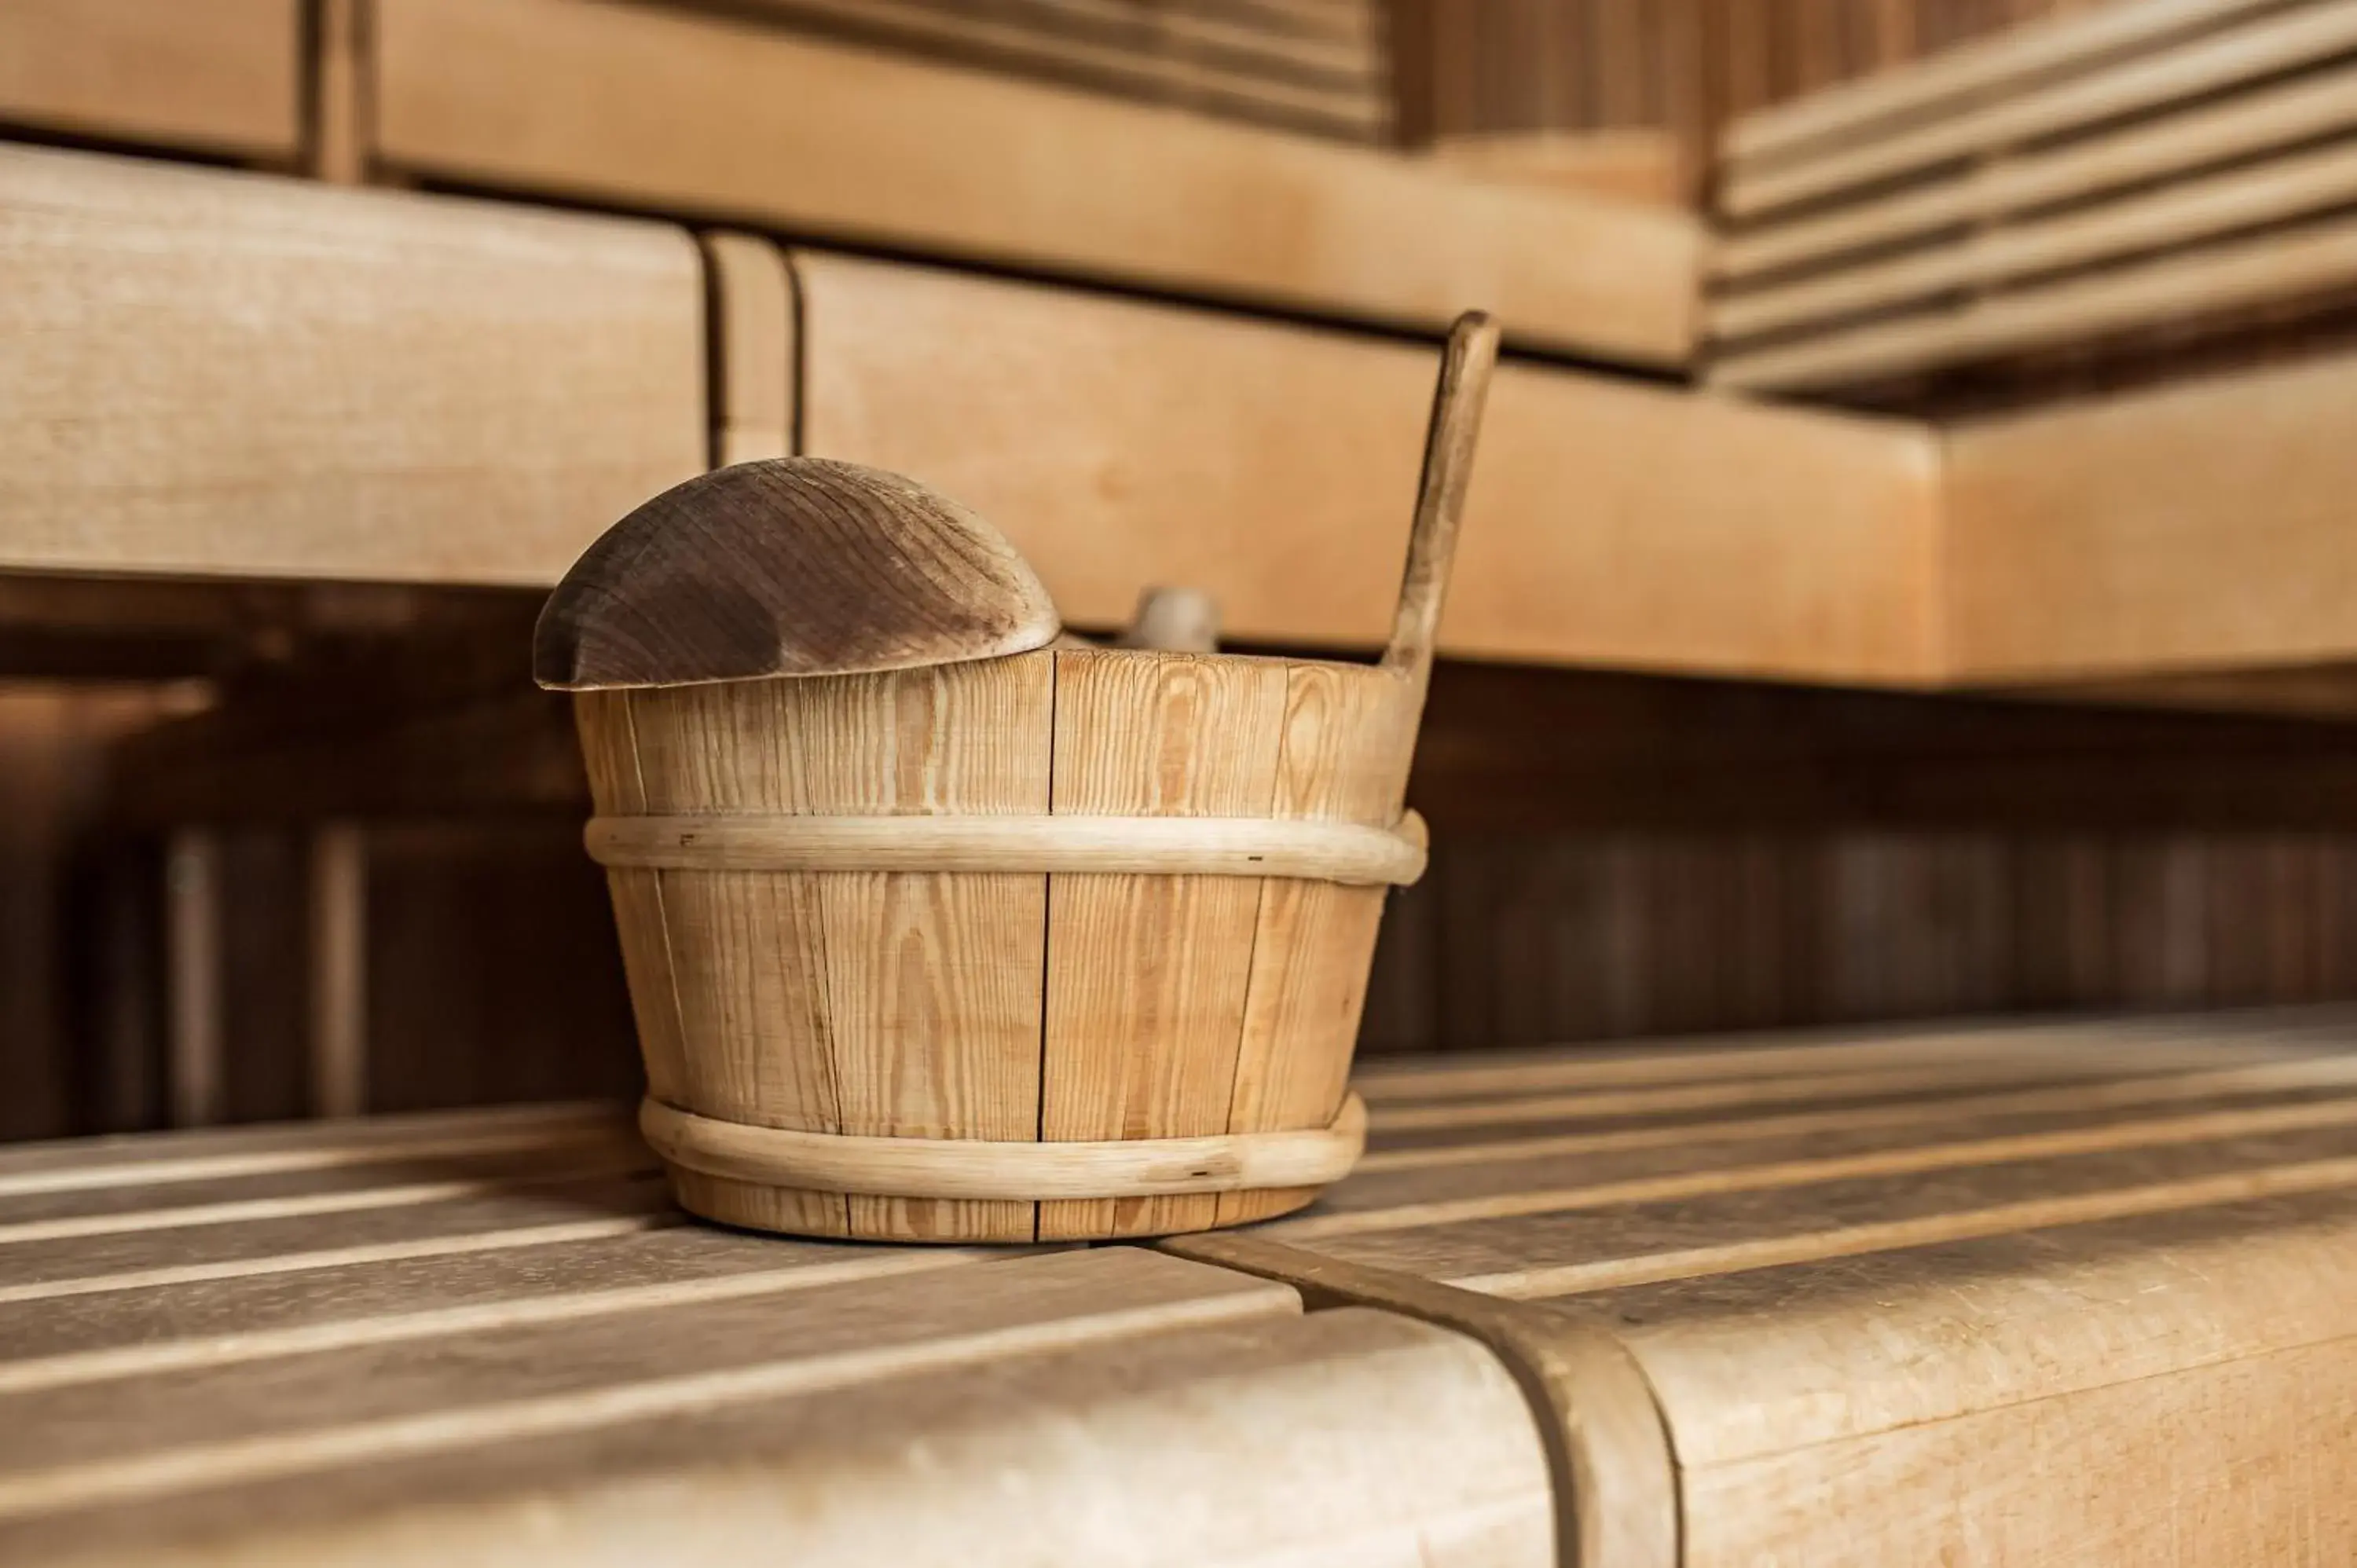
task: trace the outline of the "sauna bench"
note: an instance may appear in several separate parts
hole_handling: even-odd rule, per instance
[[[1552,1560],[1552,1501],[1543,1444],[1509,1370],[1470,1337],[1380,1309],[1307,1314],[1291,1286],[1143,1249],[911,1249],[774,1240],[693,1224],[671,1207],[656,1165],[617,1109],[551,1107],[0,1148],[0,1563],[707,1563],[790,1559],[799,1565],[1042,1562],[1194,1564],[1542,1566]]]
[[[2084,1563],[2343,1562],[2357,1538],[2357,1015],[2308,1012],[2190,1020],[1971,1028],[1371,1061],[1358,1079],[1375,1129],[1363,1169],[1297,1219],[1148,1247],[913,1249],[762,1239],[684,1221],[619,1110],[556,1106],[0,1148],[0,1562],[712,1561],[793,1542],[797,1561],[1353,1564]]]
[[[1372,1112],[1370,1149],[1355,1175],[1299,1217],[1164,1246],[1296,1284],[1312,1304],[1381,1305],[1481,1334],[1544,1403],[1577,1562],[1638,1565],[2230,1564],[2357,1562],[2357,1014],[2340,1011],[2027,1026],[1886,1030],[1870,1036],[1365,1062],[1357,1084]]]

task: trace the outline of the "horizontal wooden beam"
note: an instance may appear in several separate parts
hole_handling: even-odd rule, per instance
[[[1742,219],[1993,152],[2099,126],[2120,118],[2199,100],[2272,75],[2319,64],[2357,47],[2357,7],[2330,4],[2257,17],[2232,29],[2193,37],[2060,81],[1999,95],[1986,102],[1964,102],[1921,124],[1843,144],[1823,156],[1748,175],[1740,163],[1729,172],[1720,197],[1725,210]]]
[[[2357,356],[2268,368],[1959,429],[1947,441],[1946,673],[1956,682],[1992,683],[2320,663],[2357,653],[2357,552],[2350,523],[2357,483]]]
[[[302,139],[300,0],[10,0],[0,7],[0,123],[89,137],[242,157],[292,161]]]
[[[2162,251],[2148,259],[2066,276],[2052,284],[1973,298],[1964,305],[1836,328],[1793,341],[1728,352],[1714,361],[1707,377],[1716,386],[1793,392],[1846,386],[2176,324],[2196,317],[2318,298],[2357,283],[2357,219],[2342,217],[2282,232],[2261,231],[2190,251]],[[2256,189],[2262,200],[2271,199],[2263,182]]]
[[[2170,112],[2043,150],[2016,152],[1969,166],[1952,177],[1897,190],[1814,214],[1773,222],[1722,240],[1714,248],[1709,267],[1716,277],[1729,284],[1970,225],[1981,225],[2034,209],[2066,208],[2130,188],[2180,181],[2191,173],[2336,135],[2357,126],[2357,70],[2345,66],[2267,85],[2213,102],[2169,106]]]
[[[1229,636],[1274,642],[1372,647],[1383,641],[1398,584],[1436,358],[1430,349],[908,266],[801,252],[803,450],[909,472],[991,517],[1031,559],[1070,621],[1118,627],[1147,585],[1195,586],[1218,597]],[[1919,426],[1749,404],[1526,364],[1500,371],[1472,483],[1459,569],[1441,637],[1444,651],[1484,658],[1872,682],[1915,682],[1931,675],[1937,466],[1932,436]]]
[[[787,234],[1357,322],[1434,330],[1468,306],[1490,308],[1522,344],[1652,366],[1684,363],[1693,344],[1700,229],[1687,215],[1469,177],[1415,160],[815,42],[748,22],[586,0],[378,0],[374,57],[375,156],[379,166],[446,181],[766,228]]]
[[[704,281],[690,238],[662,226],[176,167],[19,145],[0,148],[0,336],[9,346],[0,389],[0,570],[497,584],[545,582],[605,526],[649,494],[705,467]]]

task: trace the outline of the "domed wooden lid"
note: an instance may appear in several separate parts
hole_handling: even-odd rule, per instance
[[[1059,636],[1060,622],[1046,591],[1021,555],[985,520],[905,478],[857,465],[810,457],[742,463],[691,479],[652,499],[608,531],[579,558],[549,598],[534,630],[533,679],[544,688],[579,690],[671,685],[784,676],[877,671],[1003,656],[1042,647]]]

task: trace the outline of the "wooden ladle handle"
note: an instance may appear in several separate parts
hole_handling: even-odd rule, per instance
[[[1394,629],[1383,657],[1383,666],[1407,676],[1420,688],[1428,680],[1437,628],[1451,569],[1474,450],[1500,339],[1500,330],[1489,316],[1477,310],[1458,317],[1450,332],[1433,403],[1415,512]]]

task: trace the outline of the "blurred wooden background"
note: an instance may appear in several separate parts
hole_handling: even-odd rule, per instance
[[[1677,186],[1686,200],[1698,199],[1717,130],[1733,116],[1916,59],[2018,23],[2094,7],[2105,0],[1394,0],[1390,34],[1397,133],[1407,145],[1527,133],[1637,133],[1658,138],[1660,156],[1674,160]]]

